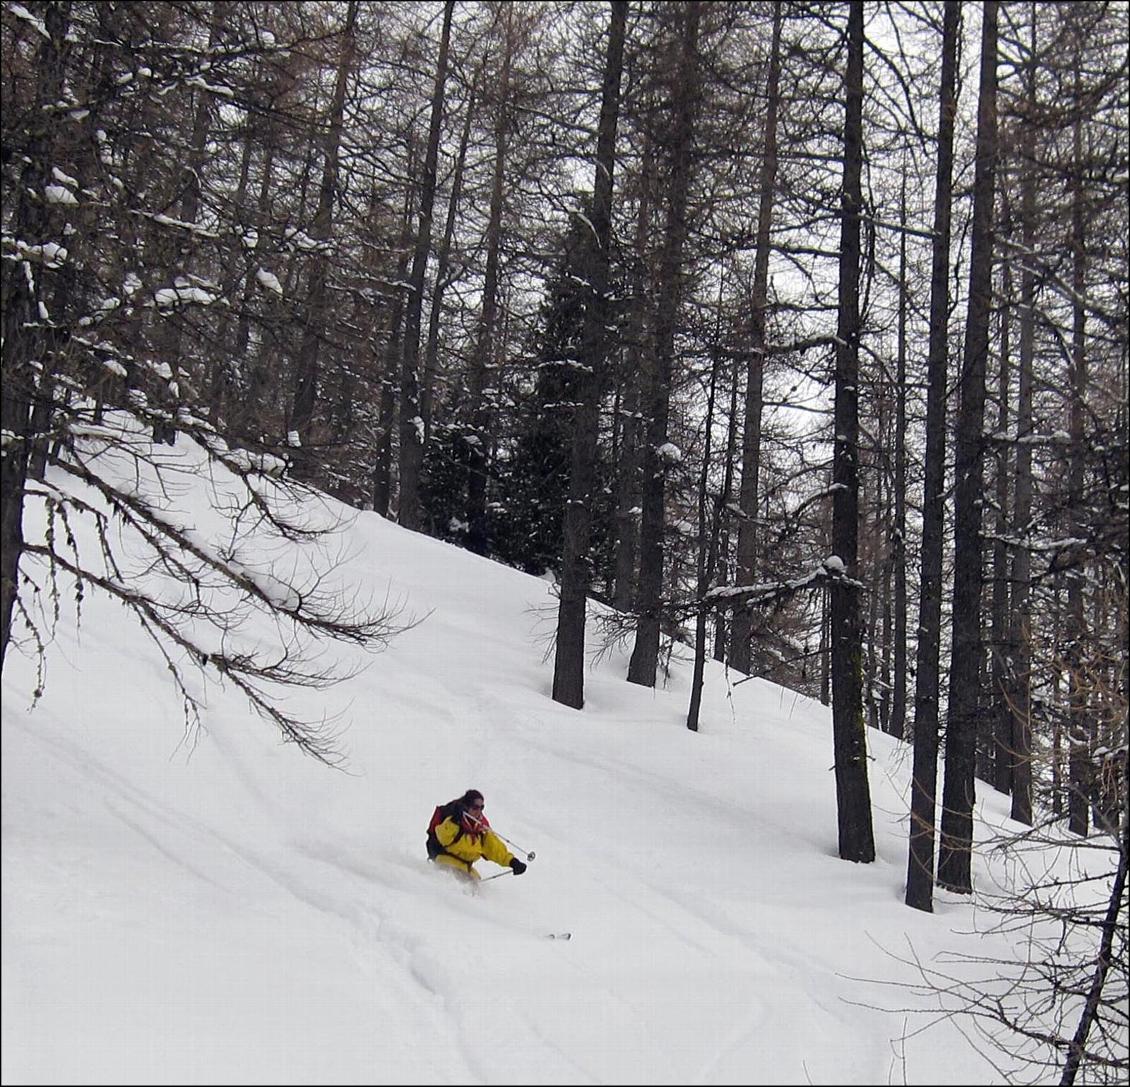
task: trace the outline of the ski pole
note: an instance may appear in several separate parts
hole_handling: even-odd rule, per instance
[[[505,876],[515,874],[512,870],[508,870],[489,876],[480,878],[479,882],[485,882]]]
[[[497,836],[513,848],[526,855],[527,861],[532,862],[536,857],[536,853],[532,851],[528,851],[496,831],[493,831]]]

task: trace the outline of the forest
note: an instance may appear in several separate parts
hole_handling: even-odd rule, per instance
[[[479,2],[4,2],[3,9],[3,274],[2,647],[45,644],[53,594],[97,589],[117,596],[176,659],[188,653],[240,683],[291,740],[307,738],[259,684],[303,677],[198,647],[176,617],[114,576],[114,534],[105,520],[100,557],[74,553],[67,519],[103,516],[68,499],[52,469],[99,489],[115,516],[137,527],[170,570],[194,544],[144,501],[103,479],[83,440],[128,420],[153,439],[140,459],[188,435],[246,477],[263,470],[558,584],[553,698],[582,711],[586,660],[612,643],[632,646],[628,683],[660,685],[671,652],[693,653],[698,664],[686,725],[695,730],[705,658],[817,697],[832,708],[841,857],[872,861],[866,731],[877,729],[913,744],[914,779],[907,904],[929,911],[934,884],[967,893],[975,790],[1004,792],[1019,823],[1105,839],[1121,860],[1101,932],[1125,918],[1128,598],[1128,15],[1126,3],[940,2]],[[347,641],[389,636],[388,616],[325,614],[303,599],[291,617]],[[220,554],[194,554],[208,570],[263,598],[271,593]],[[47,540],[24,539],[24,509],[34,499],[52,512]],[[603,604],[597,643],[584,629],[594,601]]]

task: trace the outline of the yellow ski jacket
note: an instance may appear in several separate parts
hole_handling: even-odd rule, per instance
[[[513,857],[500,838],[489,829],[483,834],[473,834],[465,830],[460,834],[460,824],[449,816],[435,827],[436,837],[445,851],[436,856],[435,862],[453,867],[475,878],[481,878],[473,866],[476,861],[484,858],[502,867],[508,867]]]

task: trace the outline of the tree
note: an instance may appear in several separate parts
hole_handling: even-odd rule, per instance
[[[610,308],[608,302],[614,165],[627,10],[627,3],[617,0],[611,4],[608,42],[597,143],[591,223],[593,242],[587,249],[590,255],[581,348],[578,407],[574,418],[569,497],[565,512],[553,692],[553,699],[580,710],[584,701],[584,652],[588,586],[592,576],[589,563],[590,524],[594,502],[600,395],[604,388]]]
[[[1130,1066],[1126,1043],[1129,945],[1127,937],[1127,828],[1124,775],[1120,823],[1090,829],[1082,855],[1063,859],[1065,840],[1053,814],[1022,832],[988,844],[1009,861],[1017,877],[1011,890],[979,895],[980,916],[989,919],[983,932],[1025,933],[1023,960],[960,956],[956,962],[991,972],[992,982],[971,983],[954,973],[918,964],[927,989],[944,994],[951,1013],[968,1017],[975,1027],[974,1041],[1012,1083],[1123,1084]],[[1049,857],[1059,854],[1061,862],[1049,866]]]
[[[678,55],[670,102],[672,117],[667,157],[666,221],[659,267],[654,314],[654,350],[648,352],[641,407],[645,415],[646,436],[643,459],[643,481],[637,631],[628,671],[628,682],[654,687],[658,664],[663,586],[666,477],[669,465],[668,421],[677,315],[681,294],[683,248],[687,233],[687,208],[696,112],[699,98],[699,65],[698,42],[701,5],[693,0],[680,10],[677,29]]]
[[[918,638],[917,642],[912,784],[906,904],[924,911],[932,911],[939,714],[942,572],[944,530],[946,410],[949,296],[948,275],[951,224],[953,139],[956,108],[956,63],[960,25],[960,4],[955,0],[946,0],[942,38],[942,63],[938,105],[938,146],[934,200],[927,392],[926,445]]]
[[[1033,821],[1032,807],[1030,673],[1030,596],[1031,554],[1028,544],[1033,497],[1032,450],[1028,439],[1033,429],[1033,372],[1036,314],[1036,273],[1030,261],[1023,262],[1020,272],[1019,348],[1015,429],[1019,439],[1014,462],[1012,533],[1019,544],[1012,552],[1010,568],[1011,585],[1005,697],[1008,713],[1006,741],[996,755],[998,786],[1006,786],[1011,794],[1011,816],[1019,821],[1031,825]],[[1020,208],[1022,246],[1026,252],[1032,249],[1036,224],[1036,185],[1032,123],[1021,125]],[[1034,47],[1025,71],[1025,93],[1029,110],[1035,112],[1037,88]],[[1034,20],[1030,31],[1034,37],[1036,28]]]
[[[307,304],[303,322],[304,329],[298,358],[289,429],[296,433],[301,443],[309,442],[318,390],[320,345],[327,322],[327,280],[330,262],[325,244],[317,249],[307,286]],[[357,0],[352,0],[347,11],[323,156],[323,167],[318,204],[313,226],[315,241],[325,243],[330,237],[339,184],[339,163],[347,88],[354,57],[354,38],[358,7]],[[310,458],[303,452],[300,459],[305,463]],[[309,473],[314,469],[311,463],[305,469]]]
[[[743,516],[739,520],[734,581],[739,585],[752,583],[756,567],[763,391],[769,305],[768,286],[772,223],[777,170],[777,131],[780,96],[782,3],[774,2],[760,175],[755,262],[750,305],[750,336],[742,435],[742,463],[739,504]],[[749,674],[751,624],[748,612],[737,610],[731,623],[729,663],[738,670]]]
[[[424,427],[421,413],[419,369],[420,335],[425,276],[430,252],[437,169],[454,0],[446,0],[432,97],[429,133],[420,187],[419,224],[416,232],[404,326],[400,384],[399,425],[400,453],[400,497],[398,519],[406,528],[417,529],[421,524],[419,489]]]
[[[203,689],[196,676],[232,684],[291,742],[327,763],[339,757],[325,722],[307,721],[287,706],[288,686],[322,686],[338,678],[319,663],[318,646],[324,638],[361,646],[379,646],[397,627],[395,610],[350,600],[316,545],[333,526],[319,519],[313,493],[288,477],[282,452],[216,425],[205,375],[220,319],[204,321],[244,295],[244,267],[229,267],[232,249],[250,248],[232,206],[199,168],[203,105],[183,116],[172,104],[187,87],[223,100],[231,107],[214,115],[228,124],[241,109],[267,108],[257,72],[272,51],[262,26],[238,22],[200,35],[192,17],[217,7],[50,5],[24,19],[5,10],[4,66],[20,70],[4,113],[6,155],[4,192],[2,293],[4,310],[3,648],[42,654],[68,582],[79,603],[91,589],[121,602],[161,649],[190,722],[198,721]],[[169,500],[188,471],[221,479],[231,520],[218,535],[184,522]],[[271,545],[281,539],[309,542],[306,567],[287,577],[270,568]],[[187,127],[190,160],[138,152],[137,144],[156,149]],[[278,240],[252,250],[261,285],[275,282],[264,269],[286,252]],[[275,643],[251,633],[255,615],[270,617],[279,635]],[[196,347],[183,361],[161,352],[192,337]],[[146,13],[153,17],[140,47],[131,36]],[[289,53],[307,29],[300,25],[279,49]],[[33,450],[43,457],[43,472],[27,472]],[[173,453],[152,442],[152,433],[176,444]],[[167,214],[170,209],[199,214],[191,221]]]
[[[557,268],[546,284],[540,324],[531,354],[533,373],[522,380],[515,396],[512,440],[494,468],[505,499],[503,515],[492,527],[492,549],[499,559],[540,576],[549,570],[558,571],[562,558],[564,529],[571,486],[571,465],[580,401],[585,394],[582,361],[585,351],[585,331],[591,308],[589,281],[595,259],[596,238],[591,228],[591,209],[581,209],[572,219],[562,240],[563,251]],[[471,455],[456,448],[452,457],[461,461],[465,488]],[[465,527],[468,521],[465,495],[459,495],[457,515]],[[599,514],[594,527],[602,529]]]
[[[17,193],[15,209],[11,216],[12,242],[23,242],[23,259],[3,263],[2,306],[4,329],[2,355],[4,393],[0,408],[4,436],[3,455],[0,459],[0,541],[3,557],[0,572],[0,666],[6,656],[14,619],[20,606],[19,571],[25,545],[23,523],[29,464],[34,446],[44,436],[33,431],[33,415],[37,402],[50,402],[50,390],[39,387],[37,362],[47,348],[47,338],[38,316],[47,301],[46,293],[52,274],[57,274],[68,254],[55,240],[51,220],[52,205],[42,198],[52,180],[51,168],[56,129],[48,123],[48,105],[60,100],[71,46],[67,38],[70,28],[64,7],[53,5],[45,12],[44,31],[35,56],[34,100],[26,105],[29,122],[23,143],[23,165],[12,191]]]
[[[839,315],[836,341],[832,542],[834,554],[847,576],[831,585],[832,693],[840,858],[869,863],[875,858],[866,757],[866,735],[862,709],[861,606],[858,582],[858,465],[859,445],[858,408],[860,316],[859,311],[861,182],[863,156],[862,121],[864,33],[862,2],[853,2],[849,9],[847,66],[844,85],[846,103],[839,281]]]
[[[980,626],[982,581],[982,529],[985,383],[992,304],[992,228],[998,147],[996,105],[998,3],[988,0],[983,8],[973,220],[969,281],[969,296],[959,389],[954,495],[955,522],[954,547],[953,632],[949,686],[941,843],[937,877],[938,883],[960,893],[970,893],[975,748],[980,707],[982,639]]]
[[[488,458],[487,448],[490,407],[487,397],[499,326],[500,267],[504,191],[511,122],[510,84],[514,58],[517,47],[514,6],[507,3],[497,16],[506,26],[501,51],[498,100],[494,129],[494,155],[488,221],[485,240],[486,252],[482,300],[469,383],[468,413],[470,426],[467,438],[470,460],[467,500],[468,530],[467,541],[471,550],[484,555],[490,551],[486,509]]]

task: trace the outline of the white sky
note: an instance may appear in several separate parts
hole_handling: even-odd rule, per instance
[[[679,662],[669,688],[653,692],[624,682],[627,649],[607,655],[588,675],[588,705],[580,714],[551,702],[548,645],[556,610],[548,584],[364,514],[329,549],[351,594],[398,600],[421,622],[372,659],[366,672],[327,693],[296,691],[288,704],[311,715],[346,711],[346,773],[328,769],[287,746],[233,692],[212,689],[199,742],[190,750],[164,665],[118,607],[89,594],[77,634],[69,602],[50,652],[45,698],[29,713],[35,666],[12,648],[3,681],[3,1083],[968,1084],[1004,1082],[951,1020],[938,1020],[936,999],[878,983],[918,981],[910,956],[936,966],[946,954],[1012,955],[965,899],[941,894],[933,916],[904,907],[909,749],[873,732],[871,773],[878,861],[863,867],[838,860],[829,710],[760,680],[733,687],[710,661],[699,735],[684,730],[689,666]],[[433,807],[472,786],[484,792],[494,828],[537,856],[524,876],[495,879],[473,893],[425,861],[424,830]],[[200,471],[183,476],[173,500],[199,535],[223,535]],[[1006,801],[992,793],[978,802],[978,839],[1003,820]],[[282,578],[303,563],[279,551],[274,568]],[[979,884],[1002,876],[976,859]],[[878,1009],[921,1008],[921,1017]]]

